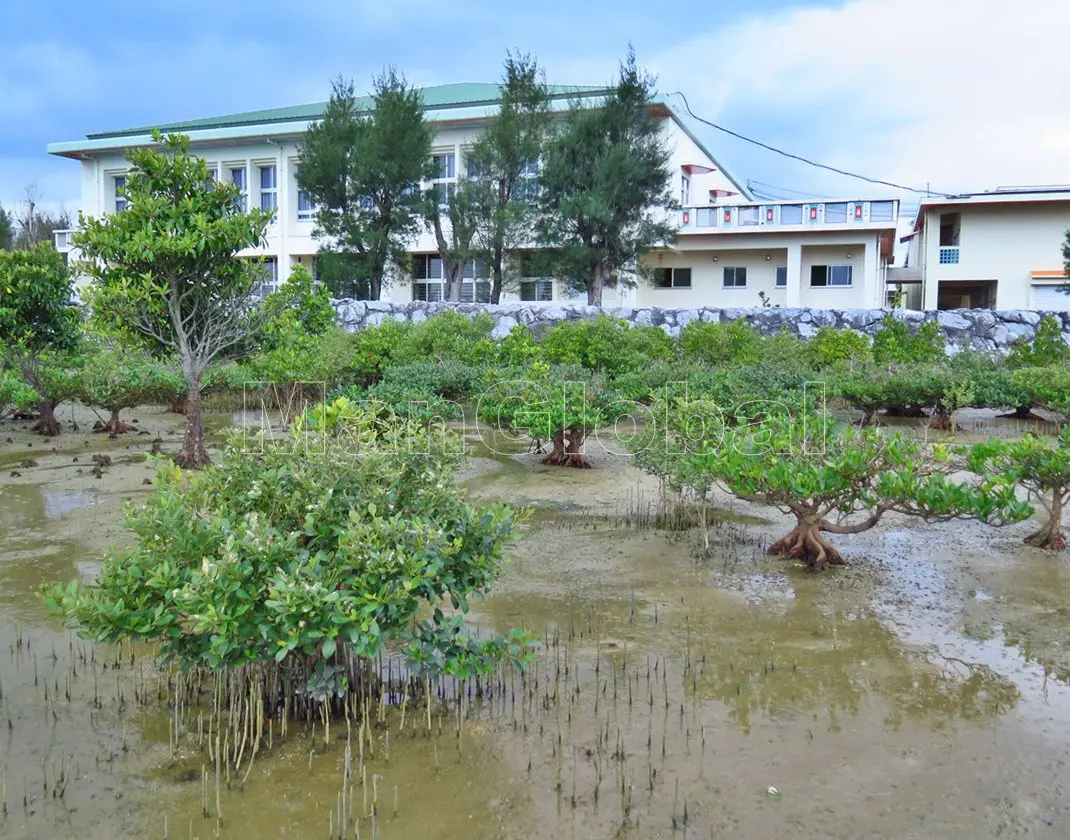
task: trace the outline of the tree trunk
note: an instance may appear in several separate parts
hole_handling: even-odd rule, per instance
[[[500,303],[500,299],[503,289],[503,262],[504,258],[503,251],[503,247],[499,244],[495,244],[491,256],[491,267],[492,283],[490,295],[490,303],[495,304]]]
[[[371,271],[369,281],[369,300],[379,300],[381,296],[382,287],[383,269],[382,265],[374,265]]]
[[[954,426],[952,418],[952,412],[942,405],[937,405],[934,409],[929,425],[931,429],[942,431],[954,431]]]
[[[594,269],[587,288],[588,296],[588,305],[598,306],[602,306],[602,299],[607,273],[603,265],[600,262]]]
[[[820,519],[816,521],[808,517],[798,517],[798,524],[789,534],[773,543],[769,549],[769,554],[791,557],[805,562],[812,571],[817,572],[824,570],[828,565],[845,565],[845,560],[835,547],[823,537]]]
[[[1064,550],[1067,546],[1067,540],[1062,531],[1062,516],[1064,488],[1058,486],[1054,491],[1049,518],[1043,527],[1025,538],[1025,543],[1036,547],[1054,550]]]
[[[202,405],[199,384],[198,380],[190,379],[188,383],[188,389],[186,419],[186,425],[182,447],[175,459],[176,463],[181,467],[189,469],[200,469],[208,465],[210,461],[206,450],[202,420]]]
[[[120,417],[120,408],[112,408],[109,420],[105,423],[98,422],[94,424],[93,433],[102,433],[107,432],[112,437],[125,433],[137,431],[137,429],[132,425],[121,422]]]
[[[568,430],[560,429],[555,432],[552,442],[552,450],[542,461],[544,465],[570,467],[581,469],[589,469],[591,465],[583,453],[582,448],[586,435],[583,430],[575,429]]]
[[[47,399],[41,399],[38,404],[39,412],[39,418],[36,424],[33,426],[33,430],[44,436],[58,436],[61,432],[60,425],[55,416],[54,411],[59,402]]]

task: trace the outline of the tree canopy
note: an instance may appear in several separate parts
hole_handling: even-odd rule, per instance
[[[238,192],[236,185],[212,181],[206,161],[190,154],[187,136],[153,134],[157,146],[133,149],[128,156],[133,167],[125,184],[126,209],[100,218],[83,217],[75,241],[84,256],[83,268],[94,280],[86,295],[94,323],[107,334],[138,343],[156,354],[176,355],[188,386],[187,429],[178,461],[187,466],[203,466],[208,460],[201,423],[200,384],[208,365],[215,359],[246,351],[259,325],[259,305],[251,296],[258,266],[237,256],[239,251],[261,245],[271,214],[255,209],[245,213],[237,204]]]
[[[371,109],[362,109],[355,95],[352,81],[336,80],[323,118],[310,127],[302,142],[298,183],[317,205],[316,232],[323,251],[348,257],[341,264],[367,283],[367,297],[378,299],[388,281],[388,267],[406,265],[406,244],[417,231],[425,213],[420,183],[431,176],[431,150],[433,130],[424,117],[421,93],[408,85],[403,75],[391,68],[374,78]]]
[[[663,141],[658,123],[649,110],[655,81],[637,66],[633,51],[628,53],[616,84],[597,108],[575,103],[567,115],[563,129],[549,142],[541,175],[539,237],[543,245],[554,247],[558,273],[577,291],[587,291],[588,304],[601,305],[604,287],[618,282],[628,284],[643,272],[639,259],[657,243],[674,241],[675,231],[671,213],[676,207],[669,193],[669,153]]]

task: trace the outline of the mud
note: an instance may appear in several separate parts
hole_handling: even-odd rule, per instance
[[[893,518],[874,531],[835,540],[852,565],[817,577],[764,552],[790,525],[778,512],[720,499],[707,547],[697,531],[661,532],[635,525],[635,513],[658,498],[657,482],[629,466],[625,457],[592,446],[590,471],[543,467],[522,442],[470,434],[473,456],[461,484],[475,499],[501,499],[533,510],[493,595],[474,605],[472,620],[479,633],[530,626],[545,642],[526,677],[509,677],[491,697],[463,702],[459,738],[452,710],[436,710],[432,732],[393,711],[367,762],[367,786],[354,785],[350,802],[364,838],[843,837],[1066,837],[1070,832],[1066,788],[1070,780],[1070,566],[1065,558],[1021,546],[1028,524],[998,531],[964,522],[930,526]],[[298,730],[256,761],[247,784],[222,785],[220,814],[202,815],[202,754],[188,737],[171,756],[164,684],[144,651],[112,651],[77,639],[50,621],[34,595],[41,582],[95,576],[100,549],[123,540],[122,504],[142,497],[152,464],[140,459],[156,435],[177,448],[182,419],[153,409],[130,412],[154,434],[136,439],[66,434],[47,442],[8,423],[0,427],[0,462],[7,465],[32,456],[40,466],[0,473],[0,762],[5,808],[0,835],[21,838],[165,837],[259,837],[324,838],[336,809],[344,746]],[[89,455],[106,451],[114,462],[99,479],[87,473]],[[962,435],[987,435],[983,417]]]

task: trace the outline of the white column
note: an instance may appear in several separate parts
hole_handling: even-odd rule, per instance
[[[927,214],[920,234],[923,238],[919,248],[919,255],[921,262],[924,295],[923,308],[927,310],[938,310],[938,302],[939,281],[937,271],[939,264],[939,215]],[[929,236],[929,221],[932,217],[938,220],[934,226],[935,236]]]
[[[866,240],[864,247],[863,260],[863,299],[869,301],[870,306],[884,307],[886,297],[880,288],[879,255],[878,237],[874,236]]]
[[[801,306],[802,270],[801,243],[790,243],[787,249],[785,304],[786,308],[796,308]]]
[[[291,255],[289,251],[288,232],[291,207],[290,200],[290,186],[289,169],[284,147],[278,143],[279,154],[276,177],[276,220],[278,240],[278,264],[280,285],[288,280],[292,265]]]

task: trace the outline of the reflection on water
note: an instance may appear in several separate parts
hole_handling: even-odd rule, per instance
[[[81,508],[87,507],[94,503],[94,494],[87,490],[60,490],[39,486],[43,504],[43,514],[48,519],[55,519],[63,517]]]

